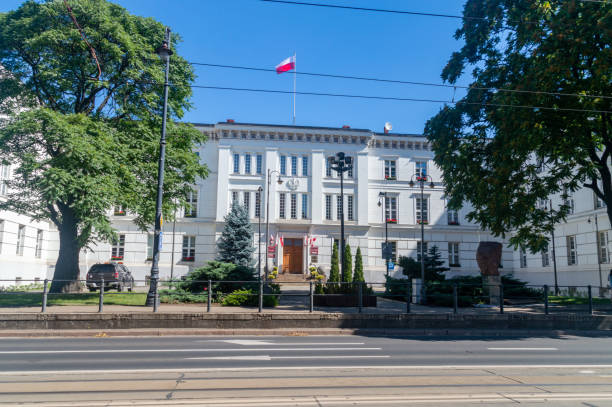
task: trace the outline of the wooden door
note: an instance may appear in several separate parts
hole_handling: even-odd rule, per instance
[[[299,274],[303,274],[302,266],[303,254],[302,239],[284,238],[283,257],[283,273]]]

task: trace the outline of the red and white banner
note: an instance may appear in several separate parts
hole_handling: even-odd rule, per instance
[[[284,240],[282,234],[279,239],[281,247],[284,247]]]
[[[276,66],[276,70],[277,74],[279,74],[290,71],[295,69],[296,58],[295,55],[284,60],[279,64]]]

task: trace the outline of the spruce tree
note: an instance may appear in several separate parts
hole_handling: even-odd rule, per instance
[[[344,263],[343,267],[344,275],[343,282],[348,283],[352,282],[352,258],[350,246],[349,244],[346,244],[344,254]]]
[[[218,249],[218,253],[217,260],[224,262],[249,267],[253,265],[253,253],[255,249],[253,245],[253,229],[249,219],[248,212],[244,206],[234,203],[229,214],[225,218],[225,225],[221,236],[217,243]]]
[[[334,242],[332,251],[331,266],[328,282],[329,283],[328,288],[333,291],[337,286],[337,284],[340,280],[339,269],[339,265],[338,248],[336,242]]]
[[[433,245],[425,256],[425,265],[426,281],[443,281],[445,278],[444,272],[450,270],[448,267],[444,267],[444,262],[441,258],[441,254],[437,246]]]
[[[360,247],[358,247],[355,257],[355,262],[353,280],[355,282],[365,282],[365,280],[363,272],[363,262]]]

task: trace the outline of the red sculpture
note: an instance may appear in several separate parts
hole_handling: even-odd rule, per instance
[[[499,276],[499,265],[501,260],[502,250],[502,244],[497,242],[480,242],[476,254],[477,263],[480,269],[481,275],[486,276]]]

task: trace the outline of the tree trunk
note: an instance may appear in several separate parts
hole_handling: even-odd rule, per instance
[[[77,292],[82,289],[78,280],[80,275],[79,262],[80,247],[77,242],[78,232],[78,225],[71,208],[66,207],[62,211],[62,222],[59,228],[60,246],[59,253],[50,290],[51,293]]]

